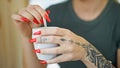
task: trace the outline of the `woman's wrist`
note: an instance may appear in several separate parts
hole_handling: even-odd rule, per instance
[[[87,59],[89,58],[85,57],[80,60],[85,64],[87,68],[97,68],[94,63],[92,63]],[[87,56],[87,55],[86,54],[86,56]]]
[[[81,61],[85,64],[87,68],[97,68],[93,62],[92,64],[88,57],[89,56],[88,52],[88,48],[90,43],[86,41],[86,42],[82,44],[83,49],[84,47],[85,52],[83,53],[85,53],[83,57],[82,59],[81,57]]]
[[[85,48],[86,53],[85,58],[84,56],[81,60],[87,67],[88,68],[98,68],[96,67],[101,68],[105,67],[108,68],[114,68],[114,67],[111,62],[106,59],[99,50],[97,50],[94,46],[94,44],[93,46],[90,42],[89,44],[85,45],[87,44],[82,45],[83,47],[84,48]],[[102,63],[101,64],[101,62],[102,62]]]

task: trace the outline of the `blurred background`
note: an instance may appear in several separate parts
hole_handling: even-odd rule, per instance
[[[28,5],[29,4],[37,4],[43,7],[44,9],[53,4],[59,3],[67,0],[0,0],[0,68],[23,68],[22,65],[23,67],[22,62],[22,53],[21,40],[20,35],[17,29],[13,23],[12,18],[11,20],[11,15],[16,12],[20,9]],[[120,0],[117,1],[120,2]]]

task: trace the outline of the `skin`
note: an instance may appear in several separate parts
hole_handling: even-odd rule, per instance
[[[52,43],[59,44],[59,46],[54,48],[51,48],[41,49],[41,54],[61,54],[61,55],[53,59],[47,61],[47,63],[58,63],[68,61],[74,61],[79,60],[83,62],[88,68],[114,68],[110,61],[109,61],[106,59],[104,57],[95,47],[82,37],[79,36],[75,34],[71,31],[67,29],[56,27],[58,28],[54,27],[56,28],[50,27],[46,27],[48,28],[42,28],[39,30],[43,33],[39,36],[41,37],[37,37],[37,40],[39,40],[35,43]]]
[[[46,61],[46,62],[51,64],[52,63],[56,63],[68,61],[74,61],[79,60],[83,62],[88,68],[114,68],[114,67],[110,61],[106,59],[105,58],[95,47],[84,38],[80,36],[77,35],[68,29],[61,28],[57,27],[56,28],[52,27],[48,27],[46,28],[41,28],[40,30],[42,33],[36,39],[38,40],[34,43],[54,43],[59,44],[59,46],[54,48],[41,49],[41,54],[61,54],[61,55],[56,57],[56,58]],[[31,31],[33,27],[40,27],[41,23],[39,20],[46,14],[45,10],[44,10],[39,6],[35,5],[31,5],[25,8],[20,10],[17,14],[13,14],[12,17],[21,34],[23,43],[23,52],[24,64],[24,68],[45,68],[46,66],[47,65],[40,64],[34,53],[32,52],[33,48],[33,44],[28,41],[29,40],[31,39],[32,31]],[[72,3],[73,3],[73,7],[75,11],[79,18],[80,18],[86,21],[90,21],[93,20],[99,16],[99,15],[102,11],[106,5],[108,1],[108,0],[73,0]],[[24,17],[30,20],[28,23],[27,21],[27,23],[20,19],[23,17]],[[39,24],[35,24],[33,21],[34,17],[35,18],[38,20]],[[118,55],[119,57],[120,55],[120,50],[118,50]],[[120,66],[120,64],[119,66],[120,61],[118,61],[118,67]],[[102,61],[104,63],[98,63]],[[118,60],[120,60],[120,59],[118,56]],[[87,11],[88,9],[89,11],[89,12]]]
[[[34,6],[30,5],[31,6],[27,6],[27,7],[20,10],[17,14],[13,14],[12,17],[15,24],[21,34],[22,39],[23,43],[22,48],[23,46],[23,68],[46,68],[46,65],[41,65],[38,60],[35,54],[36,53],[31,52],[33,51],[33,44],[28,41],[29,40],[31,39],[32,32],[32,28],[40,27],[41,24],[36,24],[33,22],[33,18],[36,18],[37,20],[41,20],[40,19],[42,16],[43,15],[47,13],[39,6],[35,5]],[[24,17],[28,19],[29,20],[31,20],[29,22],[25,22],[20,18]],[[32,15],[30,10],[35,11],[33,13],[35,14]],[[38,10],[35,10],[36,9]]]

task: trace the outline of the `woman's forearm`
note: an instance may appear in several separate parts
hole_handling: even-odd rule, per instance
[[[86,59],[81,60],[84,62],[82,63],[86,63],[84,64],[89,68],[115,68],[112,64],[112,62],[108,60],[96,49],[93,45],[89,43],[90,44],[85,45],[81,45],[86,49],[87,54],[85,58]]]
[[[39,63],[39,61],[36,56],[34,52],[33,54],[33,44],[31,42],[30,44],[28,40],[30,39],[24,38],[23,38],[22,42],[23,40],[23,47],[22,45],[23,49],[23,67],[26,68],[45,68],[46,65],[43,65]]]

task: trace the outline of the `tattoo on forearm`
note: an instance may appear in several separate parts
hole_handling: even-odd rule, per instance
[[[73,43],[77,45],[81,46],[86,49],[87,53],[86,59],[87,57],[89,61],[95,64],[95,66],[97,66],[99,68],[116,68],[112,65],[111,61],[106,60],[104,56],[91,44],[81,44],[80,42],[76,42],[72,40],[68,40],[63,38],[59,39],[64,42],[68,42]]]
[[[87,52],[87,56],[88,60],[95,64],[98,68],[114,68],[111,62],[111,61],[106,60],[104,56],[91,44],[87,45],[81,45],[85,47],[83,48],[85,48]]]

